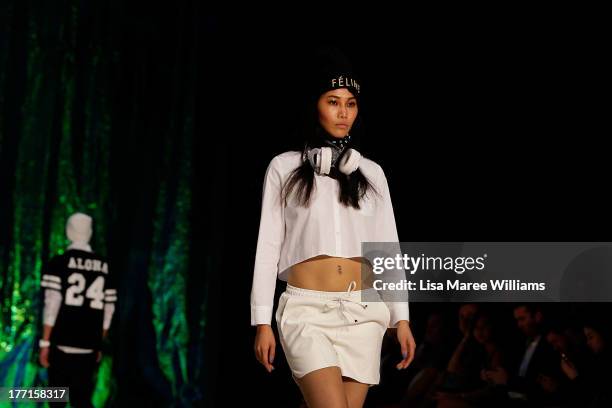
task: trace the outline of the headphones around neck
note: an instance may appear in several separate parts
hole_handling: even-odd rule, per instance
[[[304,160],[308,160],[317,174],[322,175],[326,175],[330,173],[332,165],[332,147],[321,147],[319,148],[313,148],[306,151],[305,154]],[[356,171],[358,167],[362,156],[358,151],[350,147],[341,158],[338,164],[338,170],[344,174],[349,175]]]

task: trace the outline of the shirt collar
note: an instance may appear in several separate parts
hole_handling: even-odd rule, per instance
[[[89,244],[81,242],[73,242],[68,246],[67,250],[73,249],[82,250],[88,252],[93,252],[91,247]]]

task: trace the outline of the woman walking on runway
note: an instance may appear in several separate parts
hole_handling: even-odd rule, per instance
[[[409,324],[408,300],[397,302],[383,301],[374,288],[371,265],[362,255],[361,242],[399,242],[386,176],[378,164],[360,154],[354,135],[360,124],[358,115],[361,87],[345,57],[339,51],[328,49],[319,53],[319,67],[310,73],[318,80],[312,90],[312,117],[303,130],[305,137],[302,151],[289,151],[273,157],[266,171],[263,189],[262,207],[251,295],[251,326],[258,326],[254,348],[257,360],[271,373],[276,349],[275,337],[271,327],[276,279],[287,281],[287,288],[281,295],[275,315],[279,338],[295,381],[309,407],[362,407],[369,388],[380,382],[380,360],[382,340],[387,328],[396,328],[398,341],[404,358],[396,364],[398,369],[405,369],[413,359],[415,345]]]

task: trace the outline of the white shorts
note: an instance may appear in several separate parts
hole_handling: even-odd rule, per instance
[[[372,386],[379,383],[382,340],[390,320],[390,311],[374,288],[369,288],[355,291],[356,282],[352,281],[347,292],[319,291],[295,287],[288,284],[286,289],[281,295],[275,316],[281,344],[294,379],[302,377],[311,371],[330,366],[339,366],[342,375]],[[367,299],[372,301],[361,301]]]

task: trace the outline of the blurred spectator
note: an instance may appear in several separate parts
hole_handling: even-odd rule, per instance
[[[610,368],[610,350],[608,344],[610,340],[609,324],[589,318],[583,326],[586,343],[592,354],[592,358],[589,364],[580,365],[571,355],[563,355],[560,361],[561,368],[566,377],[570,380],[569,395],[566,406],[597,407],[612,407],[612,396],[610,390],[611,381]]]
[[[484,375],[485,371],[503,369],[505,357],[501,347],[497,333],[497,329],[494,325],[494,319],[486,312],[480,312],[476,315],[472,335],[476,343],[476,346],[479,352],[472,354],[478,359],[470,366],[474,367],[475,373],[469,373],[469,377],[476,376],[479,378],[474,382],[474,386],[468,389],[457,392],[439,391],[434,394],[433,398],[438,402],[436,406],[440,408],[459,407],[483,407],[494,406],[505,400],[505,396],[499,392],[495,384],[487,379]],[[477,362],[480,366],[475,368]]]
[[[415,407],[427,405],[426,401],[428,396],[431,394],[436,383],[444,371],[452,351],[448,344],[448,336],[450,332],[447,320],[443,314],[439,312],[433,312],[429,317],[423,342],[421,342],[417,350],[413,366],[412,378],[405,390],[399,406],[406,407]]]
[[[590,358],[584,335],[578,338],[582,341],[576,341],[576,336],[573,332],[572,328],[563,326],[562,324],[550,325],[546,336],[546,340],[553,348],[557,352],[559,360],[564,359],[572,361],[578,368],[585,368],[590,362]]]
[[[481,362],[484,357],[482,348],[473,336],[473,330],[475,321],[475,317],[479,310],[478,305],[474,304],[464,304],[459,309],[458,317],[459,319],[458,324],[462,337],[460,341],[457,345],[446,368],[444,378],[440,380],[439,390],[445,392],[459,392],[468,391],[477,388],[480,384],[480,378],[479,374],[481,367]]]
[[[504,394],[516,405],[532,404],[537,406],[550,405],[560,405],[562,400],[561,386],[562,377],[558,362],[558,355],[549,343],[544,338],[545,330],[543,310],[536,304],[519,304],[514,309],[514,316],[517,326],[526,338],[520,360],[515,364],[514,369],[509,372],[502,368],[483,371],[483,378],[497,385],[499,394]]]
[[[414,405],[426,394],[440,373],[444,370],[451,352],[448,340],[451,329],[445,313],[434,311],[428,317],[423,338],[415,352],[415,358],[407,370],[396,370],[394,361],[398,358],[397,353],[396,337],[388,330],[384,340],[381,369],[381,384],[370,392],[371,396],[367,398],[372,401],[377,401],[377,406],[398,406],[399,401],[409,399]]]
[[[383,349],[383,361],[389,362],[386,372],[381,373],[383,387],[375,387],[365,406],[367,408],[409,408],[527,407],[612,407],[609,345],[610,341],[610,325],[597,321],[596,317],[610,315],[612,303],[571,304],[554,304],[549,307],[563,319],[552,319],[552,314],[543,310],[539,304],[525,304],[502,306],[498,308],[491,305],[463,304],[458,311],[458,322],[454,325],[448,324],[443,311],[428,312],[423,335],[412,366],[404,372],[394,370],[391,363],[398,358],[392,330],[386,337],[387,347]],[[447,304],[441,310],[456,306]],[[582,323],[587,317],[589,323]]]

